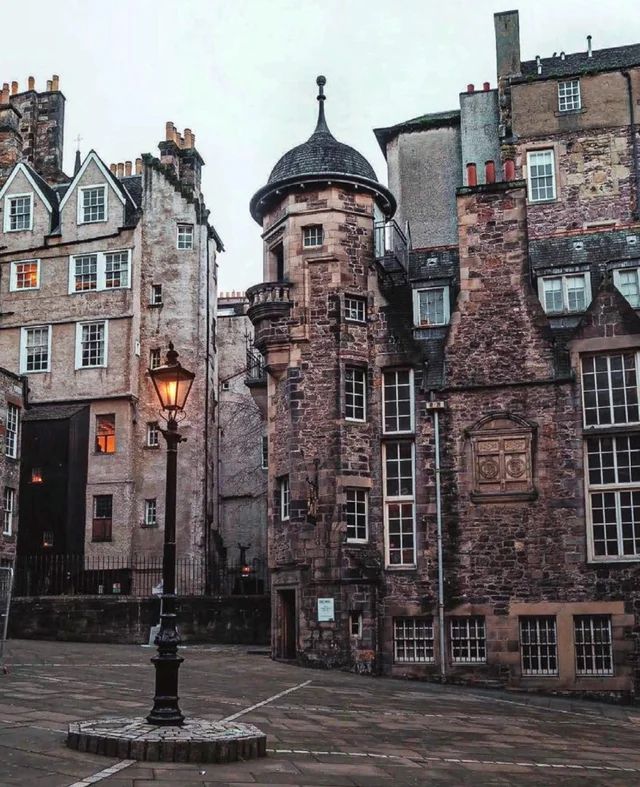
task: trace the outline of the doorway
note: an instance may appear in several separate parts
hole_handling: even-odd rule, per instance
[[[277,590],[278,606],[278,627],[276,633],[276,650],[275,657],[287,660],[294,660],[296,657],[296,628],[297,624],[296,603],[296,595],[294,589]]]

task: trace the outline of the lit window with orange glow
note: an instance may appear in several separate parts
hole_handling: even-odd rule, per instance
[[[96,453],[107,454],[115,453],[116,449],[115,420],[115,414],[96,415],[96,438],[95,449]]]
[[[27,261],[13,262],[11,266],[10,277],[10,291],[16,291],[35,290],[39,289],[40,283],[40,260],[25,260]]]

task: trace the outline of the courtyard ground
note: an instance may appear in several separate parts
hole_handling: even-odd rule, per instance
[[[598,785],[640,785],[640,709],[510,693],[363,677],[337,672],[312,671],[271,661],[267,656],[248,653],[245,647],[196,646],[182,649],[185,661],[181,669],[181,707],[185,714],[216,720],[233,716],[257,725],[267,734],[269,756],[262,760],[223,765],[158,764],[116,760],[70,750],[63,744],[68,721],[109,716],[145,715],[150,708],[153,689],[152,651],[142,647],[10,640],[7,650],[8,674],[0,674],[0,785],[99,787],[148,787],[152,785],[283,785],[383,787],[398,785],[560,785],[571,787]]]

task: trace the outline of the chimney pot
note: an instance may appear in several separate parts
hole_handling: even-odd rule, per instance
[[[18,82],[16,81],[12,81],[11,86],[11,91],[12,95],[14,95],[18,93]]]
[[[563,51],[561,51],[560,55],[560,59],[564,61],[565,59],[565,52]]]
[[[467,86],[467,93],[472,93],[475,91],[475,87],[473,83],[469,83]]]
[[[187,148],[192,148],[193,146],[191,129],[187,128],[185,128],[184,133],[184,137],[185,145],[183,145]]]
[[[485,161],[485,184],[492,184],[496,182],[496,172],[495,163],[493,160]]]
[[[47,80],[46,83],[46,88],[47,92],[50,92],[52,89],[52,80]]]
[[[115,175],[117,174],[117,167],[115,163],[111,163],[109,167],[110,171]]]
[[[542,67],[540,55],[536,55],[536,58],[537,72],[539,76],[542,72]]]
[[[471,187],[477,186],[477,168],[475,163],[467,163],[466,167],[467,173],[467,185]]]
[[[132,162],[130,161],[125,161],[125,176],[131,176],[132,172]]]
[[[192,132],[191,135],[192,147],[195,148],[196,144],[196,137],[195,133]]]
[[[33,76],[29,76],[28,79],[28,90],[31,91],[35,90],[35,79]]]
[[[124,163],[120,162],[117,165],[117,177],[120,178],[124,177]]]
[[[174,124],[170,121],[167,121],[165,125],[165,137],[166,141],[171,141],[173,138],[173,134],[175,130]]]
[[[486,92],[490,90],[490,82],[484,82],[483,85],[483,90]]]
[[[55,74],[54,74],[52,78],[52,90],[55,91],[59,91],[59,76]]]
[[[587,43],[588,47],[587,49],[588,57],[592,57],[592,35],[590,34],[588,35],[587,36]]]
[[[142,173],[142,159],[140,158],[136,158],[135,163],[135,171],[136,175],[141,175]]]
[[[507,159],[504,163],[504,173],[505,181],[510,181],[515,179],[515,162],[511,159]]]

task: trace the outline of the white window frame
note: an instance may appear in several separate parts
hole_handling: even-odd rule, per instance
[[[162,348],[151,348],[149,352],[149,364],[148,368],[152,370],[158,368],[163,365],[162,362]]]
[[[576,676],[614,676],[613,642],[612,637],[611,616],[606,614],[601,615],[574,615],[573,619],[574,639],[574,651]],[[608,660],[609,668],[597,669],[598,647],[607,649],[608,653],[600,652],[600,657]],[[597,623],[606,622],[606,641],[599,641],[596,633]],[[581,668],[579,653],[581,647],[585,652],[582,658],[584,664],[590,659],[594,666],[593,669]],[[588,641],[579,642],[579,631],[581,627],[583,632],[588,631]],[[588,625],[579,627],[579,623]]]
[[[414,371],[410,368],[393,368],[383,370],[382,377],[382,430],[384,434],[413,434],[415,427],[415,419],[414,415],[415,407],[414,376]],[[387,429],[387,415],[386,411],[387,405],[386,393],[387,387],[386,381],[387,375],[396,375],[396,382],[394,387],[396,394],[395,400],[397,410],[399,400],[397,396],[398,388],[397,375],[402,372],[409,372],[409,389],[410,425],[408,429]],[[396,413],[396,423],[400,417],[399,413]]]
[[[451,662],[455,664],[479,664],[487,662],[487,650],[486,621],[483,616],[456,616],[449,618],[449,637]],[[461,651],[466,651],[466,655],[461,655]],[[453,636],[460,633],[464,636]],[[482,650],[483,655],[479,655]]]
[[[422,287],[413,290],[413,311],[414,327],[421,328],[436,327],[448,325],[450,321],[450,294],[448,285],[440,285],[431,287]],[[420,295],[422,292],[435,291],[440,289],[443,293],[443,322],[420,322]]]
[[[158,525],[157,510],[157,498],[144,499],[144,517],[143,521],[145,527],[154,527]]]
[[[562,113],[578,111],[582,108],[581,99],[581,87],[579,78],[559,81],[557,86],[558,96],[558,111]],[[577,89],[577,93],[574,89],[574,85]]]
[[[75,365],[75,370],[83,370],[101,368],[106,368],[108,365],[108,330],[109,320],[94,320],[86,321],[76,323],[76,342]],[[102,324],[104,328],[103,341],[104,346],[103,355],[103,363],[86,366],[82,366],[82,327],[86,325],[97,325]]]
[[[390,569],[404,570],[417,568],[417,543],[415,497],[415,443],[401,440],[394,440],[382,443],[382,473],[384,508],[384,531],[385,553],[385,568]],[[389,509],[390,505],[410,505],[412,509],[412,516],[413,562],[409,563],[391,563],[390,556]],[[412,495],[387,495],[387,454],[390,445],[407,444],[411,445],[412,485]]]
[[[630,267],[628,268],[613,269],[613,280],[616,287],[633,309],[640,309],[640,267]],[[622,273],[635,273],[637,287],[638,289],[638,302],[634,305],[622,291],[620,282],[620,278]]]
[[[366,308],[367,306],[366,299],[363,297],[349,295],[345,295],[344,300],[344,319],[349,322],[361,324],[366,324]],[[361,311],[362,316],[359,315]],[[353,316],[354,312],[356,316]]]
[[[616,427],[636,424],[640,423],[640,352],[631,348],[580,356],[580,381],[582,402],[583,424],[585,429],[594,430],[600,427]],[[635,395],[639,417],[635,420],[616,421],[613,399],[613,393],[611,365],[610,359],[615,356],[633,354],[636,378],[636,391]],[[587,424],[587,410],[585,400],[585,361],[600,357],[607,357],[607,372],[609,380],[609,409],[611,420],[606,422]],[[599,413],[597,417],[599,422]]]
[[[290,479],[288,474],[279,477],[278,482],[279,505],[280,517],[280,521],[288,521],[290,518]]]
[[[345,520],[347,524],[345,533],[347,543],[368,543],[369,539],[369,512],[368,489],[357,487],[347,487],[345,490]],[[353,504],[356,508],[352,513],[355,518],[354,528],[357,534],[359,529],[362,529],[362,522],[357,521],[363,516],[357,511],[357,506],[364,503],[364,538],[353,537],[349,537],[349,524],[348,519],[349,513],[349,506]],[[351,494],[355,499],[349,500]],[[363,498],[358,499],[359,495]]]
[[[522,676],[546,677],[550,677],[554,678],[558,676],[559,659],[558,652],[557,620],[554,615],[528,615],[519,617],[519,644]],[[541,638],[540,633],[543,628],[542,624],[543,620],[545,624],[545,632],[549,630],[548,625],[549,621],[553,622],[554,641],[552,644],[555,649],[555,669],[540,667],[539,669],[525,668],[525,646],[535,650],[539,664],[545,660],[549,660],[549,655],[544,653],[544,648],[551,648],[551,644],[541,642]],[[528,624],[535,622],[536,643],[532,644],[523,642],[523,627],[525,620]]]
[[[68,270],[68,294],[73,295],[83,295],[89,293],[106,291],[109,292],[113,291],[131,289],[132,285],[132,258],[131,249],[115,249],[99,252],[95,251],[91,251],[81,254],[72,255],[69,257]],[[127,254],[128,282],[126,286],[121,285],[117,287],[107,287],[106,282],[106,271],[107,257],[115,254]],[[76,260],[83,257],[89,257],[96,256],[96,287],[92,289],[76,290]]]
[[[146,427],[146,446],[149,448],[160,448],[160,429],[158,421],[153,422],[147,422]]]
[[[151,284],[150,299],[150,305],[155,306],[159,306],[163,304],[163,291],[161,283]]]
[[[183,222],[178,222],[176,232],[176,248],[181,251],[190,250],[194,250],[195,240],[195,229],[193,223]],[[180,245],[180,230],[183,228],[190,228],[190,245]]]
[[[40,284],[41,268],[40,259],[24,259],[24,260],[11,261],[10,274],[10,284],[9,288],[10,292],[26,292],[35,291],[40,289]],[[37,284],[33,287],[18,287],[18,265],[35,264],[36,268]]]
[[[344,383],[343,388],[345,400],[344,409],[346,421],[361,423],[367,422],[367,369],[364,367],[350,364],[345,366],[344,375]],[[362,407],[363,417],[357,417],[354,415],[347,415],[348,406],[354,414],[359,408],[356,397],[362,397]],[[349,406],[347,400],[348,394],[352,397],[353,403]],[[349,383],[353,387],[350,395],[347,387]],[[353,374],[352,380],[348,380],[348,375],[351,371]],[[361,388],[361,393],[356,389]]]
[[[15,509],[16,489],[5,485],[3,492],[3,525],[2,534],[5,536],[11,536],[13,531],[13,520],[15,513]]]
[[[303,227],[302,228],[302,244],[304,249],[314,248],[318,248],[322,246],[324,242],[324,232],[322,224],[315,224]],[[311,239],[311,234],[313,231],[313,240],[317,241],[319,236],[319,242],[315,242],[307,243],[308,238]]]
[[[410,663],[429,664],[435,663],[435,633],[433,616],[399,616],[393,618],[393,657],[394,663],[406,664]],[[425,626],[425,633],[429,636],[417,637],[417,630],[420,625]],[[421,646],[424,651],[424,656],[419,656],[419,643],[425,643]],[[401,640],[405,643],[404,648],[398,648]],[[399,652],[403,650],[403,655]]]
[[[50,372],[51,368],[51,357],[52,329],[52,325],[39,325],[37,326],[25,326],[21,328],[20,345],[20,374],[37,374]],[[35,330],[43,330],[47,329],[47,363],[46,368],[37,370],[27,370],[27,340],[29,332]]]
[[[350,638],[355,639],[362,639],[362,622],[363,618],[362,611],[356,610],[352,610],[349,614],[349,634]],[[354,634],[354,622],[356,625],[356,631]]]
[[[535,204],[555,201],[557,197],[556,157],[554,148],[546,148],[542,149],[535,149],[527,151],[527,193],[529,202]],[[537,157],[543,154],[550,154],[551,158],[552,197],[536,198],[533,197],[533,179],[531,175],[532,166],[537,165],[532,161]]]
[[[543,276],[538,279],[538,291],[539,299],[545,313],[550,315],[563,314],[580,314],[587,310],[591,302],[591,290],[590,273],[587,271],[567,274],[552,274]],[[544,286],[547,281],[560,279],[562,284],[562,293],[563,307],[561,311],[548,311],[546,307],[545,291]],[[580,310],[572,310],[569,308],[568,287],[569,279],[582,278],[584,281],[585,308]]]
[[[32,191],[27,193],[20,193],[6,194],[4,202],[4,232],[16,232],[33,231],[34,196]],[[11,223],[11,213],[10,215],[11,200],[29,198],[29,225],[30,226],[12,229],[10,225]]]
[[[5,455],[10,458],[14,459],[18,459],[18,454],[20,430],[20,407],[10,402],[7,405],[7,416],[5,434]]]
[[[78,225],[85,224],[91,224],[104,223],[108,221],[109,213],[108,209],[109,195],[109,190],[106,183],[97,183],[84,186],[78,188],[77,197],[77,221]],[[90,191],[95,189],[102,189],[104,196],[104,218],[100,219],[88,220],[84,220],[84,198],[85,192]]]

